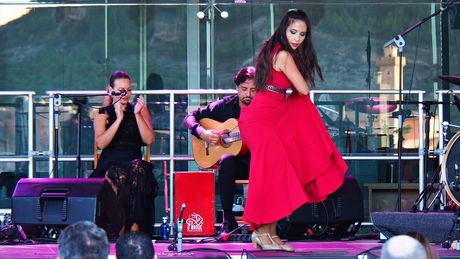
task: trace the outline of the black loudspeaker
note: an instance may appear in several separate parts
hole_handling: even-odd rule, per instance
[[[100,206],[100,201],[99,196],[103,187],[104,179],[96,179],[98,178],[86,179],[54,178],[22,178],[17,184],[12,197],[12,221],[16,224],[24,224],[47,225],[51,226],[58,225],[68,225],[80,221],[85,220],[97,222],[99,218]]]
[[[410,212],[371,212],[371,219],[374,226],[384,235],[389,238],[395,235],[405,234],[409,232],[417,232],[422,234],[431,242],[436,243],[440,243],[449,239],[454,240],[460,239],[460,230],[459,232],[460,220],[459,215],[453,212],[426,212],[428,213],[420,212],[416,213]]]
[[[283,238],[292,239],[290,240],[311,238],[314,239],[337,239],[354,235],[359,228],[363,220],[364,215],[363,208],[363,195],[355,178],[351,176],[346,176],[344,183],[337,191],[329,195],[326,201],[318,203],[306,204],[302,206],[295,211],[288,217],[279,221],[277,226],[279,235]]]

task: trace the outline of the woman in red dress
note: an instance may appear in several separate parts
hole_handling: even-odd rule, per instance
[[[311,39],[311,27],[307,14],[301,10],[291,9],[284,16],[274,34],[264,44],[257,57],[255,82],[258,90],[251,105],[242,109],[239,124],[242,140],[249,145],[251,153],[250,171],[248,193],[243,219],[251,224],[253,244],[263,249],[278,249],[293,251],[292,247],[284,244],[276,234],[277,221],[289,215],[303,204],[324,201],[328,194],[332,193],[340,187],[343,182],[347,166],[330,137],[316,108],[310,99],[309,92],[315,85],[315,74],[322,78],[322,74]],[[286,91],[289,87],[293,92],[286,98]]]

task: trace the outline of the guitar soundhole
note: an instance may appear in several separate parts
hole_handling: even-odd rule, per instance
[[[231,142],[227,142],[226,140],[229,136],[229,134],[230,133],[226,132],[221,136],[220,141],[222,147],[227,148],[231,145]]]
[[[225,143],[221,138],[221,146],[225,148],[226,148],[230,147],[231,143]]]

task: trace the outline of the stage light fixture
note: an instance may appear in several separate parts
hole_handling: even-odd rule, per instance
[[[227,11],[222,11],[220,14],[223,19],[229,18],[228,17],[229,15]]]
[[[220,13],[221,18],[225,19],[229,17],[229,13],[228,12],[224,10],[225,11],[220,10],[212,0],[208,0],[209,3],[207,7],[202,11],[198,11],[196,15],[197,15],[197,18],[201,20],[205,18],[206,14],[205,12],[212,7]]]
[[[205,13],[202,11],[198,11],[200,12],[196,12],[198,13],[196,14],[198,19],[200,19],[200,20],[204,18],[205,17]]]

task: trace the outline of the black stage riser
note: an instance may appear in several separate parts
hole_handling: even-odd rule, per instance
[[[408,212],[373,212],[371,215],[372,222],[377,229],[388,238],[389,238],[395,235],[405,234],[409,232],[418,232],[422,234],[432,242],[435,243],[440,243],[447,240],[451,229],[458,216],[453,212],[426,212],[428,213],[420,212],[416,213]],[[456,240],[460,239],[460,231],[458,230],[458,226],[455,226],[452,233],[452,240]]]
[[[358,229],[364,217],[363,206],[363,195],[355,178],[351,176],[346,176],[344,183],[336,192],[328,196],[327,200],[321,203],[305,204],[291,214],[292,215],[278,222],[278,232],[282,238],[286,238],[292,240],[310,238],[339,238],[353,235]],[[318,226],[323,227],[323,230],[314,230]]]

